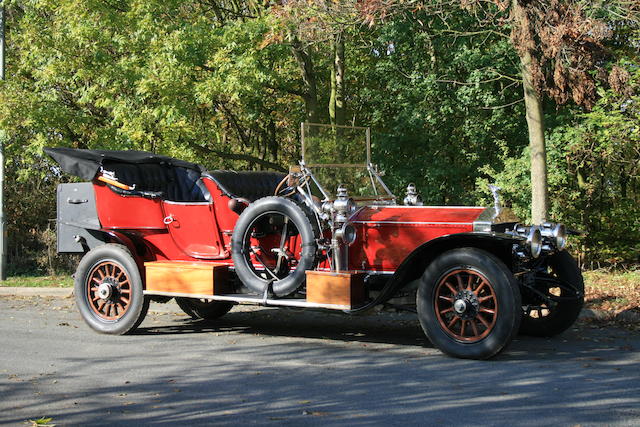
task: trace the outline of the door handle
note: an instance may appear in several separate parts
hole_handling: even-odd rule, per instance
[[[68,198],[67,201],[70,204],[80,204],[87,203],[88,201],[88,199],[74,199]]]

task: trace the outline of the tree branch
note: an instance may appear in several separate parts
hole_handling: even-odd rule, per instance
[[[236,160],[245,161],[258,164],[267,168],[283,172],[287,172],[287,169],[276,163],[271,162],[252,155],[235,153],[228,153],[223,151],[217,150],[202,146],[196,143],[190,142],[189,146],[195,149],[200,152],[208,154],[213,154],[222,158],[232,160]]]

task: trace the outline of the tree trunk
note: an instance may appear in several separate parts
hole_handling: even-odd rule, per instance
[[[305,103],[306,117],[309,122],[314,123],[318,123],[320,119],[316,78],[312,61],[310,55],[300,41],[294,36],[292,43],[292,51],[298,63],[301,73],[305,88],[303,96],[302,96]]]
[[[546,220],[548,208],[546,152],[544,130],[544,117],[541,97],[534,86],[532,70],[533,63],[531,54],[525,46],[518,51],[520,57],[524,96],[529,138],[531,166],[531,189],[532,193],[531,214],[533,224],[540,224]],[[512,17],[514,26],[525,29],[529,22],[525,6],[520,5],[519,0],[512,0]]]
[[[520,57],[521,61],[525,104],[529,138],[531,166],[531,186],[532,194],[531,213],[533,224],[540,224],[546,221],[548,208],[548,189],[547,176],[546,153],[544,130],[544,117],[541,98],[532,83],[531,66],[531,55],[527,53]]]
[[[334,36],[333,49],[334,60],[331,72],[331,90],[329,106],[329,114],[332,125],[344,125],[345,121],[345,90],[344,86],[345,66],[344,57],[345,53],[344,36],[341,31]]]

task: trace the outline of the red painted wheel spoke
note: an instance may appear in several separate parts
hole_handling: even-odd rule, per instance
[[[478,329],[476,324],[474,320],[472,319],[470,322],[472,329],[474,337],[476,337],[480,335],[478,332]]]
[[[93,268],[87,277],[86,286],[86,298],[89,305],[95,315],[104,320],[116,320],[120,318],[127,312],[131,298],[131,286],[125,270],[117,263],[110,261],[104,261]],[[109,297],[103,298],[98,295],[99,286],[105,285],[109,287]],[[127,296],[123,298],[123,293]]]
[[[469,274],[467,284],[466,290],[472,291],[472,286],[475,278],[473,275]]]
[[[451,321],[447,324],[447,328],[451,329],[451,327],[457,323],[460,319],[458,316],[454,316]]]
[[[479,313],[476,317],[487,329],[490,327],[490,323],[480,314]]]
[[[434,296],[434,304],[438,321],[445,332],[452,337],[460,341],[471,342],[476,342],[483,339],[492,332],[497,320],[498,301],[492,285],[480,272],[469,268],[461,268],[449,272],[440,279],[437,285]],[[463,311],[459,313],[452,307],[457,297],[465,302]]]
[[[457,294],[458,292],[459,291],[452,286],[452,285],[447,282],[444,284],[449,288],[453,295]]]
[[[475,292],[477,296],[486,284],[487,286],[487,282],[483,280],[482,281],[478,287],[477,287],[475,291]]]

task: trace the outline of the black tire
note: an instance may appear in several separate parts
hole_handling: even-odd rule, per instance
[[[461,248],[446,252],[435,259],[427,268],[421,279],[417,294],[417,310],[420,323],[429,340],[439,349],[450,356],[473,359],[487,359],[499,353],[512,341],[518,330],[521,319],[521,302],[519,288],[512,273],[501,260],[490,253],[476,248]]]
[[[566,297],[575,293],[568,289],[556,287],[548,278],[558,278],[567,285],[571,285],[580,295],[577,299],[560,301],[554,307],[550,307],[535,295],[527,296],[524,300],[523,318],[519,332],[525,335],[547,337],[559,334],[571,327],[577,319],[584,304],[584,283],[581,271],[573,257],[566,251],[561,251],[548,257],[542,270],[536,276],[543,279],[536,280],[535,288],[544,294]],[[532,310],[530,304],[540,304],[546,308]]]
[[[187,298],[177,297],[175,299],[178,306],[188,315],[192,318],[197,320],[204,319],[211,320],[219,318],[225,315],[233,308],[234,304],[230,302],[208,300],[204,300],[193,298]]]
[[[75,273],[74,288],[75,300],[80,313],[87,324],[93,329],[100,333],[120,335],[129,333],[139,326],[145,317],[149,306],[149,299],[144,297],[142,280],[137,264],[128,249],[124,246],[116,244],[107,244],[94,248],[84,255],[79,264]]]
[[[249,205],[240,216],[235,226],[231,243],[235,272],[242,283],[254,292],[262,293],[267,285],[271,280],[273,293],[278,296],[285,296],[294,292],[304,284],[306,271],[315,268],[317,261],[317,229],[301,206],[291,200],[280,197],[271,196],[260,199]],[[272,225],[273,218],[286,218],[288,228],[289,219],[295,227],[287,229],[287,234],[299,235],[301,240],[301,250],[299,254],[292,253],[292,260],[287,259],[285,269],[280,263],[280,257],[276,268],[272,271],[264,258],[270,257],[270,252],[257,254],[251,246],[251,237],[258,238],[257,234],[278,235],[277,225]],[[252,257],[262,263],[263,269],[256,269],[252,261]],[[281,236],[284,228],[279,230]],[[264,234],[261,230],[267,230]],[[295,260],[295,266],[292,265]]]

